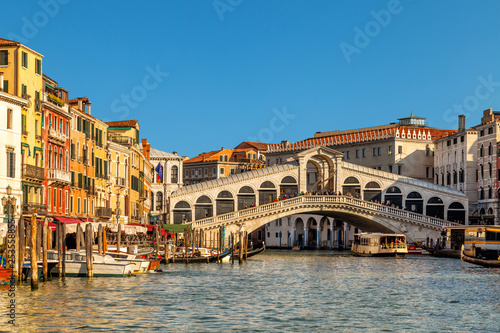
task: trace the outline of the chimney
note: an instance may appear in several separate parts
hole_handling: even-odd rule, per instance
[[[150,144],[148,144],[147,139],[142,139],[142,148],[144,156],[149,160],[150,160]]]
[[[78,109],[81,111],[83,111],[83,104],[81,99],[78,99]]]
[[[90,115],[91,115],[91,103],[88,103],[87,106],[87,114]]]
[[[465,131],[465,115],[459,115],[458,118],[458,131],[460,132]]]
[[[224,150],[224,147],[221,147],[221,150]]]
[[[176,157],[177,156],[177,152],[175,151],[173,151],[173,153]]]

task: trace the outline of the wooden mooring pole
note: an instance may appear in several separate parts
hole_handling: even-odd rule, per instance
[[[42,231],[42,237],[43,257],[43,277],[44,281],[47,281],[49,272],[48,273],[47,253],[48,247],[49,249],[47,235],[47,230],[48,222],[46,217],[43,222]]]
[[[25,279],[26,278],[23,274],[23,268],[25,253],[26,242],[25,233],[25,228],[26,222],[25,224],[24,218],[21,218],[19,222],[19,227],[18,231],[19,243],[18,264],[18,270],[19,282]]]
[[[239,261],[240,265],[242,263],[243,255],[243,233],[241,230],[239,233]]]
[[[117,236],[117,252],[121,252],[120,248],[121,246],[121,230],[122,228],[121,223],[118,223]]]
[[[30,242],[31,268],[31,289],[34,290],[38,289],[38,273],[37,250],[37,230],[36,213],[31,216],[31,238]]]
[[[98,253],[101,254],[103,253],[103,227],[101,223],[99,223],[98,230]]]
[[[92,227],[89,223],[86,226],[85,236],[86,240],[86,260],[87,276],[89,277],[93,277],[93,265],[92,240],[93,236]]]

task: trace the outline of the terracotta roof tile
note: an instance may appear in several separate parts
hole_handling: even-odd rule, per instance
[[[136,127],[134,126],[138,125],[138,120],[125,120],[123,121],[118,121],[106,122],[107,125],[111,127]]]
[[[0,45],[21,45],[21,43],[14,41],[6,39],[0,38]]]

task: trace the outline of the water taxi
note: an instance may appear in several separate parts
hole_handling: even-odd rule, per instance
[[[466,226],[464,229],[464,242],[461,248],[460,256],[463,261],[483,266],[484,267],[500,267],[500,226]]]
[[[360,256],[388,256],[401,257],[408,253],[406,238],[405,234],[395,234],[373,233],[354,234],[354,241],[352,245],[351,251]]]

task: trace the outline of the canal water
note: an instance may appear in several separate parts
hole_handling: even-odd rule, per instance
[[[341,253],[321,252],[292,252],[268,251],[250,259],[245,264],[171,264],[161,273],[122,278],[69,278],[41,283],[39,290],[32,293],[28,283],[18,286],[16,292],[16,327],[9,330],[19,332],[268,332],[500,332],[500,270],[483,268],[452,259],[408,255],[404,258],[359,258]],[[8,304],[9,298],[5,289],[1,296],[3,304]],[[0,331],[9,331],[5,315]]]

